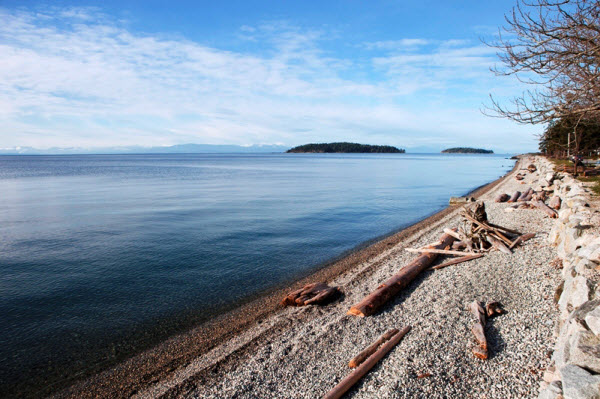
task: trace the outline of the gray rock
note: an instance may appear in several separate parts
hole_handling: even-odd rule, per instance
[[[567,365],[561,369],[563,393],[565,399],[600,399],[600,376],[594,375],[579,367],[574,365]]]
[[[562,395],[562,388],[560,384],[561,383],[556,381],[552,383],[551,383],[543,390],[542,390],[538,396],[538,399],[559,399],[560,395]]]
[[[580,366],[597,373],[600,372],[600,338],[590,331],[579,331],[570,338],[569,363]]]
[[[597,307],[592,311],[587,314],[584,319],[587,325],[592,332],[598,336],[600,336],[600,307]]]

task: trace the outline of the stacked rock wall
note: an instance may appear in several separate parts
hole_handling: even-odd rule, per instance
[[[598,222],[600,215],[597,210],[590,206],[590,196],[583,184],[567,174],[558,174],[553,181],[554,194],[559,196],[562,202],[558,218],[548,237],[550,244],[556,247],[558,257],[557,264],[562,263],[563,284],[557,289],[555,298],[560,312],[557,327],[557,338],[552,359],[554,364],[545,372],[539,399],[567,399],[600,398],[600,289],[598,285],[600,265],[600,234],[598,230]],[[540,176],[544,176],[543,171],[551,172],[553,165],[543,157],[535,159],[541,170]]]

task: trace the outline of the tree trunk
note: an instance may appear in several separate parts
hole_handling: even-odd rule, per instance
[[[438,254],[432,253],[425,253],[420,256],[404,267],[400,271],[385,282],[360,302],[351,307],[348,314],[362,317],[372,315],[379,308],[398,293],[402,289],[408,285],[418,274],[427,269],[438,256]],[[442,250],[453,243],[456,238],[445,233],[440,240],[441,243],[432,249]]]

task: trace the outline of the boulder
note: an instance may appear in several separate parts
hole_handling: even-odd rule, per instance
[[[584,318],[585,321],[589,329],[596,335],[600,337],[600,307],[596,307],[596,308],[589,312]]]
[[[568,363],[576,365],[597,373],[600,373],[600,338],[590,331],[577,331],[569,340],[569,358]]]
[[[547,385],[547,387],[540,392],[538,396],[538,399],[561,399],[563,398],[562,393],[562,385],[560,382],[556,381]]]
[[[565,399],[600,399],[600,376],[596,375],[593,375],[587,371],[575,365],[567,365],[561,369],[563,394]]]

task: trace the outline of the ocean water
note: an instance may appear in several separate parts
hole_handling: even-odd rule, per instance
[[[462,195],[506,173],[515,163],[500,155],[330,154],[195,154],[151,155],[0,156],[0,396],[9,396],[24,386],[57,384],[75,373],[83,374],[104,367],[249,298],[300,277],[365,242],[401,229],[445,207],[450,195]]]

